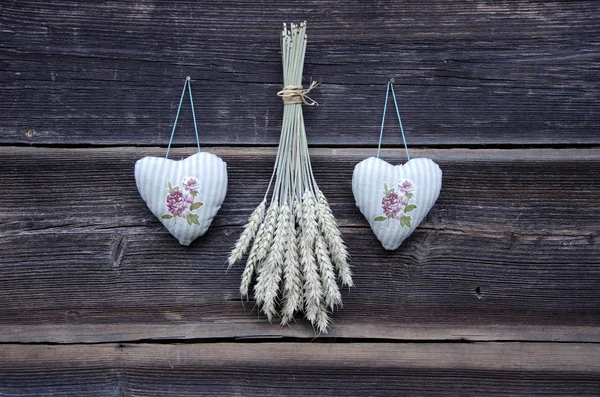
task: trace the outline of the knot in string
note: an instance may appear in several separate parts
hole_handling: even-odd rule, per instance
[[[276,94],[283,99],[284,105],[293,104],[303,104],[311,106],[319,104],[307,95],[312,89],[313,89],[320,84],[314,80],[307,89],[300,85],[298,86],[286,86]]]

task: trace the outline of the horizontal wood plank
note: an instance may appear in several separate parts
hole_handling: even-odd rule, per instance
[[[276,94],[282,83],[278,33],[282,22],[309,20],[309,43],[304,76],[324,83],[312,95],[322,106],[305,110],[309,143],[321,145],[376,146],[386,81],[395,76],[408,142],[413,145],[501,145],[600,144],[599,81],[600,50],[597,45],[599,3],[594,1],[510,2],[463,1],[459,2],[384,2],[377,6],[358,2],[339,4],[309,0],[301,5],[262,0],[243,5],[237,1],[201,2],[152,2],[84,3],[73,1],[4,1],[0,6],[1,41],[0,46],[0,142],[46,144],[167,144],[184,76],[192,75],[202,142],[211,145],[270,145],[278,142],[282,106]],[[189,106],[184,106],[175,143],[188,144],[195,142]],[[396,122],[390,112],[384,145],[401,142]]]
[[[372,153],[361,149],[314,149],[312,155],[316,177],[330,201],[352,255],[356,288],[343,292],[344,308],[333,314],[334,324],[330,336],[351,338],[598,341],[600,321],[600,240],[596,207],[600,187],[597,177],[600,167],[599,149],[545,150],[414,150],[413,157],[432,157],[445,172],[441,197],[419,229],[395,253],[383,250],[354,204],[350,188],[352,166]],[[144,155],[161,155],[164,150],[135,148],[69,149],[6,147],[0,149],[0,184],[11,187],[0,192],[0,318],[0,342],[103,342],[147,339],[236,338],[293,336],[313,339],[315,331],[302,320],[286,329],[270,324],[253,310],[254,302],[242,303],[237,292],[241,264],[226,272],[225,259],[249,213],[264,194],[274,159],[274,149],[208,148],[228,161],[230,179],[229,193],[209,232],[189,247],[180,247],[148,210],[136,191],[132,170],[135,160]],[[384,151],[383,157],[391,161],[400,160],[396,152]],[[173,159],[190,154],[191,150],[174,150]]]
[[[472,344],[380,344],[264,343],[258,344],[236,343],[175,345],[121,344],[50,346],[0,345],[0,394],[10,396],[60,396],[75,395],[83,397],[186,396],[304,396],[308,395],[331,396],[387,396],[392,395],[415,396],[431,395],[442,396],[475,396],[482,395],[524,396],[541,395],[566,396],[595,396],[600,388],[600,347],[595,344],[478,343]]]

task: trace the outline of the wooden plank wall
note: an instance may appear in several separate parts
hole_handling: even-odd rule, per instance
[[[600,3],[595,1],[466,1],[297,2],[249,1],[179,2],[149,0],[132,2],[2,1],[0,7],[0,396],[224,396],[228,395],[409,396],[553,395],[592,396],[600,395],[600,147]],[[334,313],[331,333],[318,336],[304,319],[284,328],[271,324],[237,294],[241,265],[226,272],[225,259],[249,214],[262,198],[272,167],[281,124],[279,31],[282,22],[309,21],[305,76],[323,83],[312,95],[321,106],[304,110],[316,179],[331,203],[351,253],[356,287],[343,292],[344,308]],[[228,164],[230,191],[209,232],[189,247],[181,247],[149,212],[134,186],[133,165],[139,157],[164,154],[184,78],[191,75],[203,150],[220,155]],[[375,153],[386,82],[394,76],[412,157],[432,157],[444,171],[444,185],[438,202],[417,231],[394,253],[383,250],[354,204],[350,187],[353,165]],[[195,152],[190,108],[183,106],[172,156],[179,159]],[[396,120],[389,114],[382,158],[395,163],[404,162]]]

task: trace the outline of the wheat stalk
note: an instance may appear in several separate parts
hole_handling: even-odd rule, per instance
[[[279,285],[281,281],[286,248],[286,244],[289,239],[288,235],[289,231],[290,211],[288,206],[284,204],[280,207],[277,219],[277,223],[271,248],[263,264],[258,270],[258,275],[256,284],[254,289],[256,301],[267,316],[270,321],[277,315],[277,299],[279,292]]]
[[[349,255],[346,247],[342,239],[336,220],[324,195],[319,189],[317,193],[319,198],[317,205],[318,219],[321,230],[329,248],[333,261],[336,266],[340,280],[345,286],[353,287],[352,273],[348,261]]]
[[[302,308],[302,277],[299,259],[298,246],[293,240],[297,238],[297,232],[295,232],[295,221],[293,216],[290,216],[290,220],[288,223],[288,237],[291,243],[288,242],[285,259],[283,291],[284,303],[281,313],[282,317],[281,324],[285,325],[289,323],[296,312]]]
[[[251,242],[255,237],[260,225],[261,225],[265,216],[266,204],[266,200],[263,200],[250,216],[248,222],[244,227],[244,229],[237,241],[235,246],[228,259],[229,264],[228,269],[239,260],[241,259],[246,252]]]

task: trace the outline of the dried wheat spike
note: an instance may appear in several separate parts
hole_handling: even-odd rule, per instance
[[[290,236],[288,236],[289,230],[290,213],[289,206],[284,204],[280,207],[277,219],[277,223],[271,248],[263,264],[258,271],[257,281],[254,289],[257,302],[270,321],[277,316],[277,300],[279,292],[279,286],[282,276],[286,244],[289,240]]]
[[[326,334],[328,333],[329,323],[329,317],[327,313],[326,308],[321,305],[318,311],[316,316],[316,320],[313,324],[319,332],[319,333]]]
[[[332,310],[333,310],[336,305],[341,305],[342,299],[337,283],[333,265],[330,258],[326,243],[323,236],[319,233],[316,238],[315,249],[315,253],[319,264],[320,272],[325,304]]]
[[[272,238],[277,216],[277,204],[273,203],[266,212],[266,216],[257,231],[244,271],[242,275],[242,280],[240,286],[240,292],[242,297],[248,297],[248,292],[255,272],[266,255],[265,248],[268,248],[271,244]]]
[[[352,273],[348,261],[349,255],[340,233],[337,222],[323,193],[318,189],[319,200],[317,204],[318,220],[324,237],[328,245],[333,260],[338,270],[338,274],[342,284],[351,287],[354,285],[352,279]]]
[[[299,242],[300,263],[302,265],[304,284],[303,292],[306,318],[314,325],[321,310],[321,300],[323,296],[323,292],[315,256],[314,257],[315,242],[318,231],[318,226],[316,216],[315,202],[312,193],[307,189],[303,196],[303,201],[301,206],[301,211],[302,215],[300,219],[301,231]]]
[[[273,202],[267,211],[267,214],[264,221],[265,225],[264,235],[262,239],[261,244],[258,245],[256,255],[257,262],[260,262],[266,259],[272,244],[276,227],[279,210],[279,206],[277,202]]]
[[[302,276],[299,259],[298,246],[293,240],[299,236],[300,228],[296,234],[294,217],[293,214],[290,218],[288,235],[290,240],[288,243],[285,258],[286,265],[284,269],[283,284],[283,292],[284,302],[281,315],[282,315],[281,325],[285,325],[289,323],[296,312],[302,308]],[[296,203],[295,208],[298,208]]]
[[[266,200],[263,200],[250,216],[248,222],[244,227],[244,229],[237,241],[235,246],[228,259],[229,268],[239,260],[241,259],[246,252],[252,240],[255,236],[259,227],[262,223],[265,215],[266,204]]]

